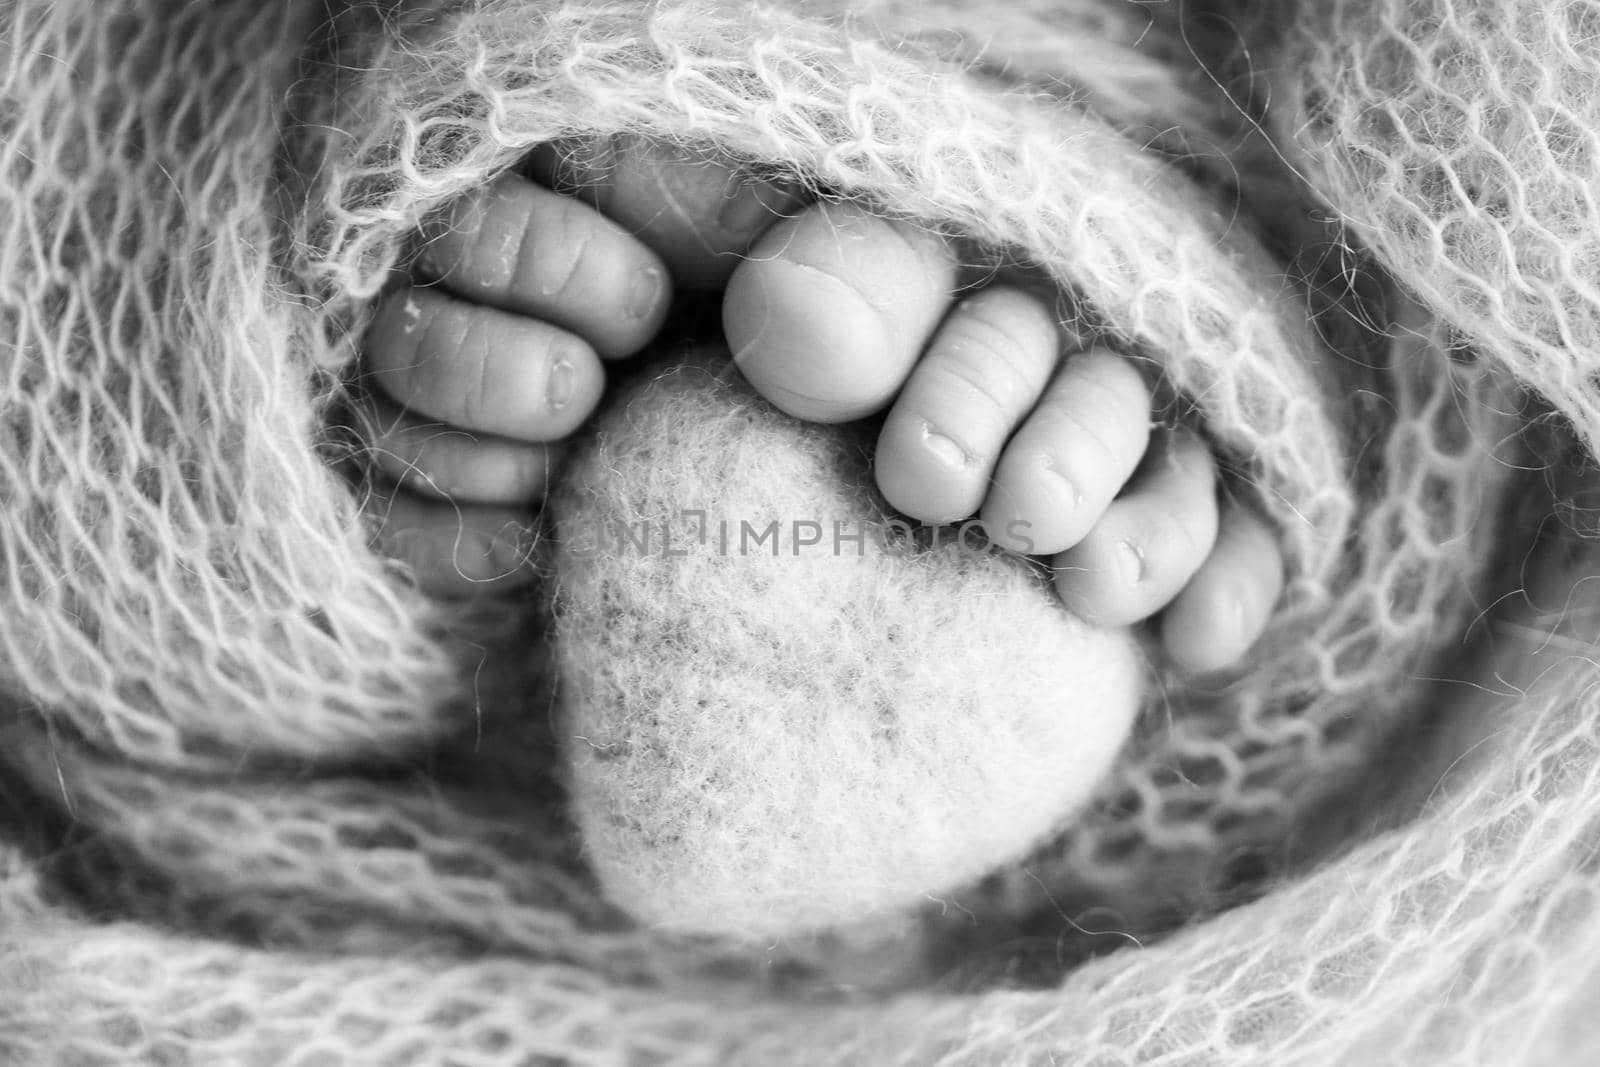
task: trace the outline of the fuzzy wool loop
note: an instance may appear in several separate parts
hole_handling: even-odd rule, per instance
[[[1574,531],[1594,494],[1593,151],[1600,124],[1594,3],[1518,0],[1142,3],[1123,0],[764,2],[737,0],[376,0],[370,3],[20,0],[4,8],[0,76],[0,596],[0,1058],[10,1063],[975,1064],[1054,1061],[1543,1063],[1592,1061],[1600,732],[1589,576],[1600,553]],[[565,737],[542,628],[552,599],[593,680],[642,665],[593,629],[607,606],[558,602],[624,572],[554,570],[544,599],[468,621],[425,599],[376,551],[344,473],[360,464],[333,420],[367,314],[418,221],[547,140],[623,133],[656,137],[979,240],[1059,282],[1082,330],[1139,358],[1186,397],[1246,496],[1277,523],[1291,570],[1287,595],[1246,676],[1216,693],[1161,680],[1087,806],[1014,861],[920,909],[894,943],[908,965],[859,983],[851,948],[818,935],[747,948],[640,922],[642,886],[604,896],[586,859],[603,851],[594,801],[565,794]],[[641,651],[688,680],[707,649],[652,641]],[[852,657],[913,669],[883,629]],[[904,590],[898,563],[879,557],[857,580]],[[564,500],[631,478],[592,470]],[[803,648],[760,667],[808,678]],[[1039,612],[1038,592],[1015,578],[1016,613]],[[993,663],[963,645],[938,670]],[[802,566],[769,574],[773,582],[826,581]],[[1018,766],[1024,776],[1063,757],[1053,746]],[[894,716],[947,712],[913,695]],[[829,580],[817,603],[861,604]],[[1037,839],[1020,819],[1006,853]]]

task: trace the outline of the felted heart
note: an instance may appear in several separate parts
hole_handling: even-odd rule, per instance
[[[625,388],[575,455],[553,499],[560,713],[573,806],[589,859],[610,898],[642,920],[689,932],[762,938],[856,925],[895,914],[1019,858],[1084,804],[1128,735],[1147,683],[1131,632],[1091,628],[1065,610],[1036,566],[988,546],[977,529],[917,529],[890,513],[872,485],[866,450],[853,429],[802,424],[778,412],[750,391],[726,357],[700,352]]]

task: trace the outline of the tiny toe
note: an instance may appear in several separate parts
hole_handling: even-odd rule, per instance
[[[530,442],[554,441],[574,431],[596,406],[603,389],[603,372],[594,350],[579,337],[542,321],[453,299],[436,288],[412,286],[389,293],[378,308],[363,351],[364,381],[412,411],[459,427]]]
[[[1284,563],[1275,533],[1265,521],[1236,504],[1224,510],[1215,546],[1206,561],[1165,611],[1161,621],[1161,638],[1174,665],[1184,673],[1196,677],[1236,666],[1263,633],[1284,587]]]
[[[1088,534],[1139,465],[1148,445],[1151,397],[1142,377],[1130,361],[1105,349],[1094,348],[1067,358],[1031,413],[1004,448],[982,509],[983,526],[997,544],[1024,553],[1050,555],[1074,546]]]
[[[574,196],[597,208],[610,191],[610,176],[616,165],[616,138],[609,136],[586,136],[541,143],[531,150],[520,168],[537,183],[562,194]]]
[[[894,403],[880,433],[876,456],[876,479],[885,499],[897,510],[926,523],[949,523],[974,515],[981,504],[1004,443],[1039,398],[1056,362],[1060,339],[1054,315],[1042,300],[1019,289],[995,285],[961,301],[943,322]]]
[[[670,280],[662,261],[635,237],[588,205],[509,172],[483,188],[461,198],[427,227],[418,270],[460,297],[510,312],[542,319],[582,336],[604,358],[620,358],[640,350],[660,328],[670,304]]]
[[[1084,539],[1053,559],[1057,590],[1066,606],[1090,623],[1109,626],[1128,625],[1150,617],[1171,602],[1201,567],[1215,544],[1218,528],[1218,511],[1215,492],[1216,464],[1207,444],[1190,430],[1179,430],[1164,438],[1152,452],[1124,494],[1113,502]]]
[[[777,221],[798,211],[804,199],[792,185],[756,179],[728,164],[688,152],[664,142],[624,136],[615,142],[608,171],[597,179],[592,173],[579,178],[579,184],[593,190],[599,208],[663,258],[680,288],[699,291],[721,290],[755,239]]]
[[[561,454],[560,445],[531,443],[456,427],[411,413],[375,393],[367,402],[365,443],[374,468],[402,487],[423,497],[443,498],[463,503],[525,506],[543,497]]]
[[[956,280],[955,258],[947,241],[939,235],[872,215],[852,203],[821,204],[767,230],[729,281],[723,304],[723,327],[735,361],[756,391],[787,413],[813,422],[842,422],[864,417],[886,406],[903,383],[949,305]]]
[[[407,565],[421,588],[432,595],[457,598],[506,592],[522,587],[536,576],[535,556],[536,528],[534,519],[525,509],[472,505],[463,506],[416,496],[402,489],[376,487],[366,505],[367,513],[377,520],[376,546],[386,555]]]

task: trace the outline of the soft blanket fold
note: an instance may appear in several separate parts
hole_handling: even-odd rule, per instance
[[[1593,1046],[1580,1011],[1599,937],[1592,869],[1600,789],[1586,576],[1597,553],[1547,514],[1580,515],[1593,488],[1577,457],[1600,441],[1593,369],[1600,113],[1592,4],[1414,1],[1146,6],[1117,0],[748,4],[707,0],[259,5],[138,0],[92,5],[23,0],[5,9],[0,194],[0,663],[6,840],[0,847],[0,1047],[8,1062],[989,1063],[1043,1060],[1549,1062]],[[424,215],[552,138],[622,133],[666,138],[959,234],[1046,273],[1070,295],[1079,327],[1159,365],[1281,530],[1292,577],[1278,620],[1245,679],[1219,693],[1166,688],[1092,809],[1032,857],[924,916],[914,955],[1016,977],[1039,934],[1057,960],[1082,956],[1086,927],[1152,943],[1050,973],[1039,987],[944,990],[914,966],[871,995],[847,996],[840,948],[823,939],[752,955],[639,927],[596,894],[554,783],[539,605],[481,620],[452,619],[374,552],[343,471],[360,464],[331,421],[369,304]]]

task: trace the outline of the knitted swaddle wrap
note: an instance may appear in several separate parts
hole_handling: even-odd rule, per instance
[[[1299,13],[1256,42],[1281,78],[1263,117],[1291,164],[1418,302],[1335,287],[1360,261],[1329,249],[1301,287],[1256,244],[1314,233],[1271,152],[1189,54],[1204,43],[1120,0],[1005,5],[500,3],[439,11],[356,9],[326,23],[326,5],[24,2],[6,11],[0,301],[7,341],[0,409],[0,676],[12,699],[4,730],[9,837],[0,867],[0,1048],[15,1062],[960,1062],[1382,1059],[1544,1062],[1588,1037],[1571,1006],[1592,988],[1594,822],[1600,789],[1585,635],[1542,642],[1539,626],[1475,628],[1503,559],[1547,576],[1558,607],[1586,561],[1513,522],[1515,405],[1488,365],[1538,389],[1592,441],[1596,409],[1580,360],[1594,307],[1586,269],[1594,240],[1594,98],[1577,87],[1597,38],[1569,25],[1587,6],[1328,4]],[[486,677],[493,649],[537,642],[536,617],[451,643],[451,621],[370,549],[327,417],[371,299],[421,216],[552,137],[623,132],[671,138],[967,235],[1035,264],[1072,293],[1081,326],[1160,366],[1283,530],[1290,593],[1250,676],[1223,694],[1170,693],[1147,719],[1095,808],[1037,855],[925,918],[930,947],[959,942],[1004,973],[1009,922],[1063,945],[1085,925],[1143,939],[1194,913],[1181,933],[1086,963],[1040,990],[918,990],[827,1000],[828,946],[778,946],[772,964],[639,929],[595,895],[558,802],[540,656]],[[1254,879],[1240,857],[1326,859],[1345,830],[1379,821],[1398,772],[1427,792],[1456,753],[1473,752],[1412,818],[1276,885]],[[1159,147],[1214,186],[1237,182],[1244,212],[1185,178]],[[1447,153],[1428,147],[1452,113],[1478,116]],[[1474,633],[1497,639],[1479,664],[1453,662]],[[1397,743],[1447,719],[1429,749]],[[1258,900],[1212,915],[1236,888]],[[808,995],[777,995],[775,972]]]

